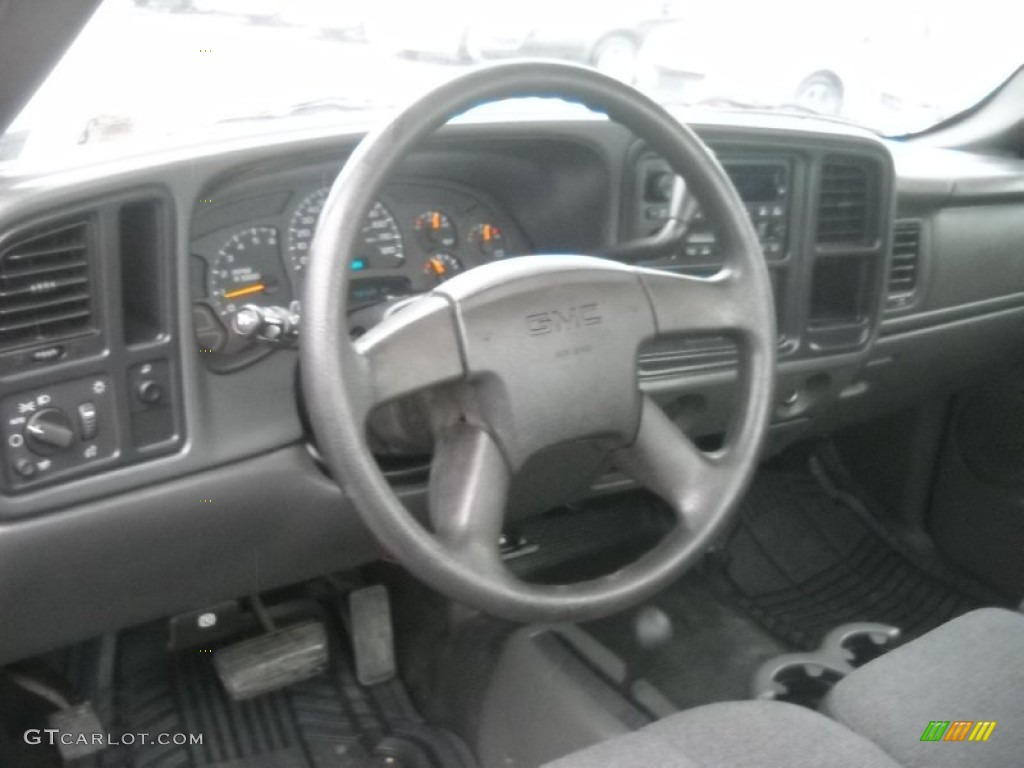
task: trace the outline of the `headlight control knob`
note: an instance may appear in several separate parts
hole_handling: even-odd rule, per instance
[[[75,439],[75,433],[71,421],[65,412],[56,408],[44,408],[33,415],[26,424],[25,435],[26,444],[31,451],[39,455],[51,455],[70,447]]]

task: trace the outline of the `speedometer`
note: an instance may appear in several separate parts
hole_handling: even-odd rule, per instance
[[[278,295],[282,288],[286,286],[278,243],[278,231],[271,227],[261,226],[244,230],[233,235],[218,251],[208,274],[208,291],[212,302],[220,315],[226,317],[236,311],[241,305],[251,303],[263,306],[288,302]]]
[[[362,229],[361,236],[351,257],[352,269],[385,269],[402,267],[404,260],[404,243],[395,218],[386,206],[378,201],[373,204]],[[302,275],[308,263],[309,253],[316,226],[328,192],[326,187],[307,195],[296,208],[291,218],[288,231],[288,254],[291,266],[296,275]]]

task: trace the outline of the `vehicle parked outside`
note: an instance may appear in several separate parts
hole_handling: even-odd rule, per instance
[[[291,0],[280,12],[280,18],[283,23],[295,26],[306,27],[320,31],[324,35],[352,40],[362,40],[365,36],[365,19],[367,11],[366,4],[360,0]]]
[[[364,21],[366,38],[376,49],[387,51],[392,55],[431,59],[460,63],[468,60],[465,47],[468,31],[474,20],[487,11],[490,0],[439,0],[429,3],[403,3],[399,0],[385,0],[367,8]]]
[[[477,21],[467,30],[466,51],[469,58],[476,61],[523,56],[551,57],[584,63],[625,82],[635,83],[637,79],[639,54],[646,40],[658,27],[668,24],[679,16],[679,3],[662,0],[643,0],[626,4],[597,4],[586,15],[580,15],[577,9],[561,4],[551,4],[549,9],[541,13],[542,0],[529,0],[528,5],[536,6],[535,12],[521,13],[518,4],[497,16],[493,14]]]
[[[639,53],[648,35],[656,28],[677,17],[679,4],[673,0],[642,0],[628,4],[595,4],[583,16],[575,5],[529,0],[512,4],[463,0],[444,0],[439,4],[400,4],[387,13],[377,11],[378,19],[368,34],[369,41],[387,45],[398,53],[441,58],[458,62],[476,62],[524,56],[562,59],[587,64],[626,82],[636,82]]]
[[[887,5],[875,0],[862,3],[831,26],[829,35],[821,35],[821,24],[814,21],[822,6],[809,0],[784,0],[771,4],[752,4],[737,0],[727,0],[713,4],[693,3],[678,21],[660,26],[647,36],[639,56],[637,84],[661,100],[688,104],[785,105],[826,115],[840,116],[871,125],[884,133],[906,131],[908,122],[922,129],[948,117],[966,105],[974,103],[1020,64],[1005,57],[1017,46],[993,44],[991,19],[1000,17],[999,34],[1010,34],[1024,19],[1021,9],[989,0],[981,0],[967,16],[961,7],[915,1]],[[726,44],[721,37],[707,32],[730,28]]]

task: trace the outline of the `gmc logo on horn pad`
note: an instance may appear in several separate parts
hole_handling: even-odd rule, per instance
[[[580,329],[586,326],[598,325],[602,323],[602,317],[599,306],[596,302],[563,308],[556,309],[530,314],[525,317],[528,333],[532,336],[537,336],[558,333]]]

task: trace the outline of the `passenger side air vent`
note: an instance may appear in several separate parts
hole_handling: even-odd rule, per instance
[[[873,169],[867,164],[853,160],[839,159],[827,159],[822,167],[817,227],[817,241],[819,245],[870,245],[874,239],[870,206],[873,184]]]
[[[898,221],[894,229],[893,251],[887,287],[887,307],[892,308],[899,308],[908,304],[917,286],[921,240],[921,227],[918,222],[908,221]]]
[[[0,351],[19,346],[62,339],[91,330],[94,326],[89,274],[90,221],[84,217],[17,233],[0,244]]]

